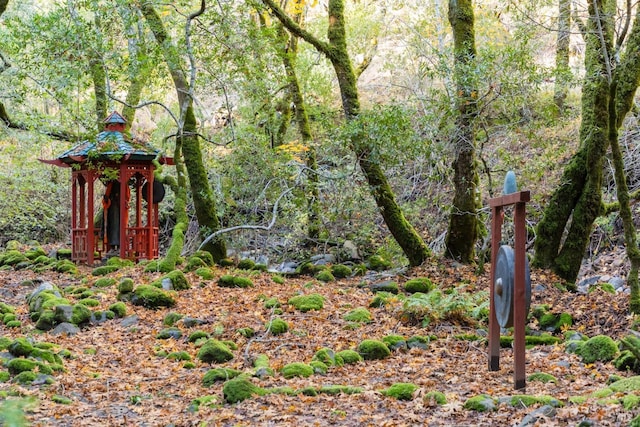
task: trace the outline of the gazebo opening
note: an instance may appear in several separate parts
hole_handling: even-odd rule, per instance
[[[161,156],[159,151],[149,145],[132,142],[125,134],[126,120],[115,110],[104,121],[106,129],[98,134],[95,141],[83,141],[52,160],[40,160],[46,163],[64,167],[72,167],[71,195],[72,199],[71,227],[72,261],[92,265],[97,260],[112,256],[134,260],[158,258],[159,253],[159,224],[158,205],[164,197],[164,188],[162,184],[154,180],[154,168],[153,160],[157,158],[160,163],[173,164],[173,159]]]

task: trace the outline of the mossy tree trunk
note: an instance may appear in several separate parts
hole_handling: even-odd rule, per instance
[[[590,3],[589,10],[588,30],[585,35],[586,44],[585,63],[586,71],[582,99],[582,120],[580,132],[580,147],[565,169],[559,186],[554,193],[538,226],[534,265],[551,268],[569,283],[575,281],[590,237],[594,220],[602,211],[602,199],[601,195],[603,162],[606,151],[612,140],[617,139],[617,132],[630,108],[632,100],[638,85],[639,73],[636,68],[640,66],[637,37],[640,27],[636,20],[621,63],[614,68],[612,64],[615,58],[613,44],[615,2],[611,0]],[[628,190],[618,187],[618,197],[622,197],[620,210],[628,208]],[[562,239],[568,223],[570,225],[563,244]]]
[[[569,65],[570,41],[571,13],[571,0],[558,0],[558,25],[556,47],[554,97],[554,101],[560,114],[564,109],[564,102],[567,96],[571,71]]]
[[[294,36],[304,39],[330,60],[336,73],[341,95],[342,104],[347,121],[354,121],[358,119],[360,107],[358,95],[356,76],[347,49],[344,10],[344,0],[329,0],[328,5],[329,24],[327,32],[328,42],[319,39],[302,28],[292,19],[272,0],[261,0]],[[394,194],[379,163],[372,156],[370,143],[363,135],[355,134],[349,143],[357,158],[378,207],[389,230],[407,257],[411,265],[419,265],[426,260],[430,252],[428,248],[411,224],[407,221],[395,198]]]
[[[180,107],[179,142],[182,147],[182,153],[188,174],[191,192],[197,219],[200,227],[200,235],[203,239],[220,228],[220,224],[217,214],[216,203],[203,162],[192,99],[190,86],[181,64],[181,58],[177,48],[172,42],[160,17],[150,3],[144,2],[140,7],[143,14],[161,50],[175,86]],[[226,246],[224,240],[217,238],[208,242],[202,249],[210,252],[216,261],[226,257]],[[204,2],[201,2],[201,11],[204,11]]]
[[[631,207],[626,175],[624,169],[623,155],[618,140],[618,130],[621,126],[624,118],[631,108],[640,80],[640,9],[637,9],[633,26],[629,36],[625,52],[615,70],[611,92],[614,100],[610,106],[610,126],[609,139],[615,171],[615,178],[620,214],[623,223],[627,257],[628,255],[631,267],[627,277],[627,283],[630,289],[630,312],[640,315],[640,287],[638,277],[638,272],[640,268],[640,249],[638,245]]]
[[[453,168],[454,172],[454,195],[446,241],[446,256],[465,263],[473,263],[475,256],[475,245],[478,233],[477,209],[479,205],[478,188],[478,176],[476,168],[474,119],[477,113],[477,91],[474,84],[474,67],[476,54],[474,26],[474,12],[471,0],[450,0],[448,14],[454,37],[455,78],[457,89],[458,114],[453,138],[454,154]]]
[[[288,88],[292,102],[295,107],[295,119],[303,146],[307,148],[305,161],[308,171],[306,184],[307,216],[307,236],[310,242],[316,241],[319,237],[322,224],[320,220],[319,193],[319,185],[316,155],[311,128],[306,109],[306,105],[295,69],[295,65],[298,48],[298,37],[289,36],[282,25],[279,30],[282,44],[286,46],[282,54],[283,64],[287,78]],[[301,24],[301,14],[297,14],[295,18],[296,23]]]

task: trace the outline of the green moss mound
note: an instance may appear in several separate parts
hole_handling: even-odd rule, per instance
[[[283,376],[287,379],[298,377],[302,377],[307,378],[314,374],[314,368],[307,364],[299,362],[294,362],[286,365],[280,371]]]
[[[336,264],[331,267],[331,272],[336,279],[345,278],[349,277],[353,275],[353,271],[349,266],[342,264]]]
[[[188,340],[188,342],[194,343],[199,340],[202,339],[208,339],[210,338],[210,334],[204,331],[198,330],[199,331],[195,331],[189,335]]]
[[[24,357],[29,356],[34,349],[33,344],[24,337],[19,337],[12,341],[7,347],[10,354],[16,357]]]
[[[384,306],[390,303],[390,301],[394,296],[392,293],[388,292],[380,291],[382,292],[377,292],[369,304],[370,309],[371,308],[379,308]]]
[[[227,381],[237,377],[243,373],[241,371],[229,368],[216,368],[208,370],[204,376],[202,382],[204,387],[209,387],[213,386],[217,382]]]
[[[407,345],[406,338],[400,335],[392,334],[386,336],[382,338],[382,342],[386,344],[388,348],[392,351],[401,350],[407,350]]]
[[[359,362],[363,360],[362,356],[357,352],[353,350],[347,349],[345,350],[340,351],[335,355],[338,357],[342,358],[345,364],[354,364]]]
[[[192,359],[189,353],[185,351],[179,351],[175,352],[172,352],[167,355],[167,359],[171,360],[182,361],[191,361]]]
[[[223,363],[232,360],[234,356],[229,347],[222,342],[218,340],[214,339],[209,339],[200,349],[197,355],[198,359],[205,363]]]
[[[276,317],[267,324],[266,328],[271,334],[275,335],[279,335],[284,333],[289,330],[289,326],[287,322],[278,317]]]
[[[189,289],[191,287],[184,273],[180,270],[173,270],[151,284],[153,286],[157,288],[169,288],[178,291]]]
[[[172,326],[177,322],[184,317],[183,315],[175,312],[169,312],[163,319],[163,325],[170,326]]]
[[[425,403],[434,403],[438,405],[444,405],[448,402],[447,401],[445,394],[441,392],[437,391],[431,391],[425,394],[423,399]]]
[[[78,303],[83,305],[87,307],[96,307],[100,305],[100,303],[98,300],[91,298],[86,298],[79,300]]]
[[[202,267],[195,270],[195,274],[201,278],[205,280],[212,280],[215,276],[215,275],[212,269],[208,267]]]
[[[326,375],[328,371],[329,367],[324,363],[318,360],[312,360],[309,365],[313,368],[314,372],[314,374],[322,375]]]
[[[124,278],[119,282],[118,286],[118,290],[120,294],[126,294],[132,292],[134,288],[134,283],[133,279],[129,278]]]
[[[233,288],[248,288],[254,286],[253,282],[249,279],[244,277],[229,275],[222,275],[218,281],[218,285],[222,287]]]
[[[121,318],[125,317],[127,313],[127,309],[126,306],[123,302],[118,302],[109,306],[109,310],[113,312],[116,316],[117,317]]]
[[[362,393],[363,389],[359,387],[348,386],[342,385],[329,385],[320,387],[316,390],[318,394],[323,394],[334,395],[345,394],[349,395]]]
[[[431,340],[437,338],[433,337],[416,335],[409,338],[406,343],[409,349],[416,348],[424,350],[428,349],[429,344]]]
[[[327,269],[324,269],[316,274],[315,277],[318,280],[326,283],[335,281],[335,278],[331,271]]]
[[[371,314],[368,309],[361,307],[355,309],[344,315],[343,319],[348,322],[361,323],[369,323],[373,320]]]
[[[92,270],[92,275],[95,276],[104,276],[119,270],[119,267],[114,265],[105,265],[96,268]]]
[[[400,400],[413,400],[413,394],[418,388],[418,386],[412,383],[395,383],[388,388],[382,391],[382,394]]]
[[[131,267],[135,265],[135,261],[128,259],[124,259],[117,257],[112,257],[107,260],[106,265],[109,266],[113,266],[118,267],[118,269],[126,267]]]
[[[273,298],[269,298],[264,301],[263,306],[264,308],[269,309],[277,308],[281,307],[281,305],[278,299],[274,297]]]
[[[331,349],[326,347],[317,351],[314,355],[312,360],[319,361],[323,363],[329,367],[334,366],[340,366],[344,365],[344,359]]]
[[[611,361],[618,355],[618,347],[615,341],[610,337],[603,335],[598,335],[589,339],[583,344],[578,353],[581,357],[584,363],[593,363],[596,361]]]
[[[182,337],[182,331],[178,328],[174,327],[170,327],[162,330],[156,335],[156,339],[166,340],[167,339],[178,339]]]
[[[152,309],[156,309],[162,307],[173,307],[175,304],[175,300],[171,295],[164,291],[153,286],[147,285],[139,285],[134,292],[131,301],[134,305],[141,306]]]
[[[298,310],[304,312],[315,310],[321,310],[324,305],[324,298],[321,294],[314,293],[314,294],[294,296],[288,300],[288,304],[294,306]]]
[[[261,395],[265,394],[263,389],[251,383],[248,378],[241,376],[225,382],[223,386],[223,396],[225,401],[232,404],[240,402],[250,398],[255,395]]]
[[[531,406],[539,404],[544,405],[549,405],[555,407],[559,407],[563,405],[559,400],[551,396],[545,395],[540,396],[526,395],[513,395],[510,400],[510,404],[514,407],[527,408]]]
[[[379,255],[372,255],[366,262],[367,267],[371,270],[379,271],[383,271],[388,269],[392,266],[391,262],[385,259]]]
[[[238,269],[247,270],[251,270],[255,269],[256,265],[255,261],[252,260],[247,258],[248,259],[243,259],[239,261],[237,267]]]
[[[72,261],[65,259],[64,259],[57,262],[53,265],[53,269],[58,272],[62,273],[66,273],[74,275],[78,275],[79,271],[77,267]]]
[[[11,375],[16,375],[22,372],[28,371],[32,371],[39,365],[34,361],[29,359],[21,358],[16,358],[9,360],[6,365],[8,370]]]
[[[435,285],[430,279],[426,278],[414,278],[416,279],[411,279],[404,283],[404,290],[409,293],[417,293],[415,292],[427,293],[435,289]]]
[[[252,338],[254,335],[255,337],[255,331],[253,328],[249,327],[243,327],[245,328],[240,328],[236,330],[237,333],[246,338]]]
[[[480,395],[469,398],[464,404],[463,407],[466,409],[475,411],[480,412],[484,412],[493,411],[497,409],[495,399],[485,394]]]
[[[527,379],[527,380],[532,382],[553,383],[557,383],[557,378],[554,376],[550,374],[542,372],[538,372],[531,374]]]
[[[16,313],[15,312],[15,308],[3,302],[0,302],[0,314]]]
[[[366,339],[360,343],[357,350],[364,360],[375,360],[384,359],[390,356],[391,352],[385,343],[381,341],[377,340],[370,339]]]

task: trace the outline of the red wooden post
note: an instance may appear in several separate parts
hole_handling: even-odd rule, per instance
[[[499,369],[500,331],[495,312],[494,290],[495,286],[495,271],[497,255],[502,237],[503,207],[515,204],[514,223],[515,230],[514,267],[514,293],[512,310],[514,315],[514,389],[521,389],[526,387],[525,333],[526,315],[525,276],[525,254],[526,230],[525,226],[526,204],[530,199],[530,191],[522,191],[491,199],[489,203],[492,209],[492,251],[490,285],[489,357],[489,370],[494,371]]]

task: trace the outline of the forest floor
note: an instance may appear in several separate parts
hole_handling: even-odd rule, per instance
[[[127,304],[127,316],[138,316],[138,321],[126,327],[119,318],[88,327],[73,336],[38,332],[30,321],[25,296],[34,289],[23,281],[41,279],[63,287],[82,284],[89,287],[96,279],[88,267],[81,267],[79,276],[51,272],[37,273],[27,270],[0,272],[0,288],[4,290],[5,302],[14,306],[23,326],[19,328],[0,327],[0,335],[12,338],[27,336],[70,350],[73,357],[64,360],[64,372],[56,373],[52,386],[21,386],[10,382],[0,383],[0,392],[33,398],[25,408],[28,420],[34,426],[316,426],[334,425],[357,426],[483,426],[515,426],[541,405],[527,406],[498,403],[494,411],[479,412],[462,407],[470,397],[486,394],[499,399],[521,394],[553,396],[563,404],[550,417],[540,417],[535,425],[577,425],[585,419],[602,426],[626,425],[640,410],[623,408],[620,394],[604,402],[591,394],[606,387],[611,374],[629,377],[635,374],[617,371],[611,363],[584,364],[577,355],[565,352],[564,344],[536,346],[526,350],[526,374],[544,372],[555,376],[556,382],[527,381],[526,390],[514,390],[512,349],[501,348],[499,371],[488,371],[486,340],[470,341],[459,338],[459,334],[476,334],[484,325],[450,322],[434,322],[427,327],[400,322],[401,303],[370,309],[374,321],[355,328],[343,319],[344,314],[357,307],[368,307],[374,295],[360,276],[324,284],[308,277],[286,278],[283,285],[273,281],[271,273],[255,273],[250,276],[255,286],[246,289],[218,287],[218,276],[239,271],[215,268],[216,278],[207,281],[188,272],[191,288],[178,292],[175,307],[152,310]],[[547,272],[532,270],[533,304],[549,304],[554,313],[569,312],[575,317],[573,329],[589,336],[604,334],[616,339],[626,334],[633,319],[628,314],[628,295],[596,291],[589,294],[563,293],[553,285],[560,282]],[[380,339],[388,334],[434,336],[427,350],[414,349],[394,352],[385,360],[368,360],[329,369],[326,375],[286,379],[277,370],[289,362],[310,362],[317,350],[326,347],[336,350],[355,349],[363,339]],[[224,403],[221,382],[206,388],[201,381],[209,368],[222,366],[253,373],[252,360],[259,354],[266,354],[276,374],[262,379],[252,378],[254,384],[265,388],[287,386],[297,390],[312,386],[339,385],[362,387],[362,393],[314,396],[278,394],[259,395],[235,404]],[[211,366],[196,359],[198,348],[184,338],[163,340],[156,339],[166,315],[171,312],[207,321],[204,325],[188,328],[176,323],[186,337],[197,328],[238,344],[232,360],[224,364]],[[477,276],[475,269],[437,260],[405,272],[401,276],[383,277],[402,284],[409,278],[428,277],[443,290],[458,287],[466,292],[488,291],[489,271]],[[265,325],[274,313],[263,305],[264,297],[276,298],[283,304],[281,317],[289,324],[289,332],[276,336],[265,333]],[[319,293],[325,297],[324,309],[302,313],[286,303],[290,297],[298,294]],[[159,273],[143,273],[140,266],[126,268],[109,275],[115,278],[130,277],[140,286],[159,278]],[[412,400],[398,400],[381,392],[398,382],[417,384]],[[188,351],[196,367],[185,369],[184,362],[157,356],[161,352]],[[116,301],[116,287],[99,289],[101,306],[93,308],[104,310]],[[444,393],[447,403],[437,404],[426,396],[431,390]],[[255,338],[246,338],[236,331],[249,326],[257,331]],[[193,405],[193,400],[211,395],[209,404]],[[68,397],[71,403],[55,403],[54,395]],[[571,397],[585,397],[574,404]]]

